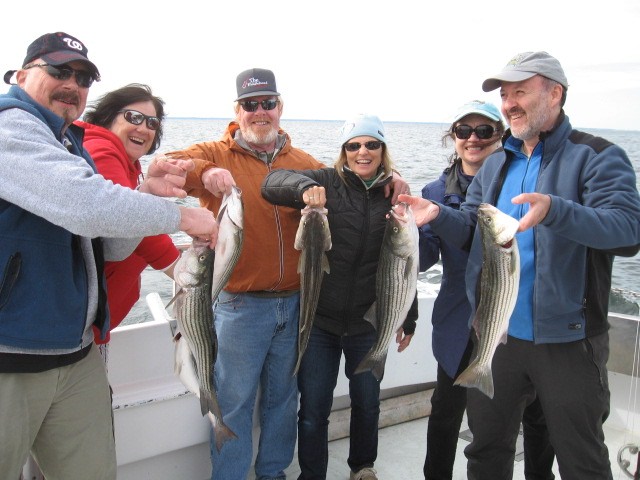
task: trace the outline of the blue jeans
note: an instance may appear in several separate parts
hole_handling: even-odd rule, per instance
[[[256,479],[261,480],[285,478],[284,470],[290,465],[294,455],[296,435],[297,387],[293,373],[297,356],[298,318],[299,314],[299,294],[280,298],[261,298],[245,294],[233,294],[222,291],[214,308],[215,326],[218,339],[218,352],[214,375],[219,404],[226,424],[239,438],[227,441],[218,453],[213,437],[211,444],[212,480],[243,480],[247,478],[253,456],[252,441],[253,412],[259,384],[261,388],[260,405],[260,437],[255,467]]]
[[[342,352],[345,356],[345,373],[349,381],[349,393],[351,401],[350,442],[348,464],[352,471],[357,471],[365,467],[372,467],[377,457],[378,437],[378,422],[380,410],[380,384],[370,372],[353,375],[354,371],[376,340],[375,330],[364,334],[349,336],[337,336],[313,326],[307,348],[298,373],[298,387],[301,395],[298,416],[298,455],[301,472],[299,479],[325,479],[328,465],[328,425],[333,399],[333,392],[337,382]]]

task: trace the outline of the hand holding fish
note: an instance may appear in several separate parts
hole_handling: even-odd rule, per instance
[[[163,197],[173,197],[184,198],[188,195],[183,189],[185,182],[187,173],[195,168],[193,161],[189,159],[179,159],[158,155],[152,159],[149,165],[145,179],[141,184],[138,190],[141,192]]]
[[[218,234],[218,224],[212,212],[205,208],[197,207],[180,207],[181,217],[179,229],[184,232],[193,237],[206,242],[209,244],[209,248],[213,249],[216,245]]]
[[[424,198],[403,194],[398,196],[398,201],[410,205],[417,226],[419,227],[430,222],[438,216],[440,212],[440,209],[438,205]]]
[[[232,193],[232,187],[236,185],[232,175],[228,170],[216,167],[205,171],[202,175],[202,182],[205,188],[215,196],[221,198],[224,194],[228,195]]]
[[[385,185],[384,190],[385,198],[388,198],[390,194],[393,194],[392,199],[392,205],[394,205],[400,201],[398,197],[402,194],[406,195],[410,195],[410,187],[406,181],[402,178],[398,172],[394,171],[392,173],[392,180],[389,184]]]
[[[326,202],[326,195],[325,188],[321,186],[316,185],[309,188],[303,192],[303,200],[307,206],[317,208],[323,208]]]
[[[530,203],[529,210],[520,220],[519,223],[520,225],[518,231],[522,232],[539,224],[547,215],[550,209],[551,203],[551,198],[549,195],[538,193],[524,193],[512,198],[512,203],[519,204]]]

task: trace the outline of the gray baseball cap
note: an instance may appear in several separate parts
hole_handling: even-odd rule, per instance
[[[558,60],[544,51],[530,52],[519,53],[510,60],[500,73],[485,80],[482,84],[483,91],[488,92],[499,88],[503,82],[518,82],[526,80],[536,75],[540,75],[555,81],[568,88],[568,82],[563,70]]]

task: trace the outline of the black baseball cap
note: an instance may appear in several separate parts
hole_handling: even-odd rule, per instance
[[[44,34],[32,42],[27,49],[27,53],[22,65],[24,67],[37,58],[41,58],[44,62],[53,66],[59,66],[74,61],[81,61],[87,64],[96,82],[100,80],[100,74],[95,64],[88,59],[88,50],[84,44],[76,38],[63,32],[57,32]],[[10,83],[10,79],[17,70],[10,70],[5,73],[4,78],[5,83]]]

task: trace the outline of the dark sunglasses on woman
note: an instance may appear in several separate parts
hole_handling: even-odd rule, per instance
[[[468,125],[458,125],[453,129],[455,134],[458,139],[469,139],[474,132],[479,139],[490,139],[495,134],[496,130],[492,125],[484,124],[478,126],[474,128]]]
[[[367,150],[377,150],[382,146],[383,142],[376,140],[372,141],[368,141],[364,143],[357,142],[353,142],[345,143],[344,147],[346,151],[353,152],[358,151],[364,145]]]
[[[153,116],[148,116],[140,112],[133,110],[128,109],[119,111],[118,113],[123,113],[125,120],[130,123],[134,125],[139,125],[146,120],[146,125],[148,129],[153,130],[157,130],[160,125],[160,118]]]

